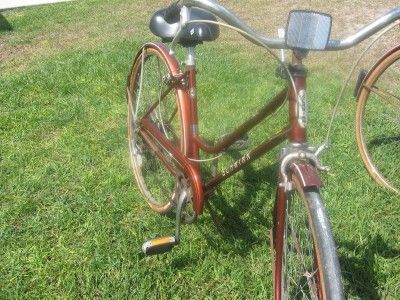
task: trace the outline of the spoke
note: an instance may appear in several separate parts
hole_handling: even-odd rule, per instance
[[[385,114],[385,116],[388,120],[393,121],[391,122],[395,124],[394,125],[400,126],[400,115],[398,116],[392,116],[388,114]]]
[[[159,106],[159,103],[165,100],[168,94],[173,88],[173,86],[171,85],[169,86],[168,86],[166,90],[163,92],[159,98],[160,99],[154,100],[154,103],[144,115],[144,117],[146,117],[150,114],[151,114],[154,109],[158,106]]]
[[[174,118],[175,117],[177,112],[178,112],[178,107],[176,106],[174,110],[171,115],[172,116],[168,119],[168,123],[171,123]]]
[[[306,277],[308,286],[309,286],[310,291],[313,295],[314,296],[316,295],[316,291],[315,282],[313,277],[316,272],[316,270],[315,270],[311,273],[307,270],[307,266],[303,255],[303,251],[299,241],[297,237],[296,230],[292,225],[290,221],[289,224],[291,228],[291,234],[294,244],[297,253],[302,265],[304,273],[302,275]],[[307,284],[304,284],[304,285],[300,287],[300,291],[303,291],[303,287]]]
[[[146,132],[142,131],[140,131],[140,134],[144,140],[149,146],[154,153],[163,163],[171,173],[172,175],[176,177],[176,171],[171,162],[166,159],[165,156],[160,149],[152,140]],[[171,157],[173,156],[167,151],[167,155]],[[166,151],[164,147],[163,148],[161,144],[159,145]]]
[[[141,61],[140,79],[138,95],[136,103],[136,108],[135,112],[134,119],[137,119],[137,115],[139,106],[141,99],[142,87],[143,83],[144,65],[144,53],[145,49],[143,48],[141,56],[142,56]]]
[[[130,108],[130,110],[129,108],[132,119],[132,122],[136,125],[133,127],[137,128],[137,126],[135,126],[139,123],[137,121],[135,112],[133,108],[132,100],[132,96],[128,88],[128,104]]]
[[[161,73],[160,66],[160,62],[158,59],[158,80],[160,84],[159,83],[158,100],[158,111],[157,109],[159,121],[162,127],[164,133],[168,140],[169,139],[170,139],[164,123],[161,104],[162,97],[161,99],[162,94],[163,84],[163,77]]]
[[[397,96],[389,92],[382,90],[377,87],[373,86],[374,87],[369,87],[365,85],[364,86],[365,88],[377,95],[384,101],[390,105],[399,112],[400,112],[400,106],[398,102],[399,100],[400,102],[400,97]]]

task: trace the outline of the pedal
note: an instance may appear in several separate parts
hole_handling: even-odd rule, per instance
[[[178,244],[177,239],[173,236],[168,236],[166,237],[156,238],[145,242],[142,246],[142,252],[145,256],[149,255],[153,255],[160,254],[170,251],[174,246]]]
[[[232,150],[243,150],[248,148],[249,144],[249,137],[247,134],[237,139],[231,146],[226,149],[227,151]]]
[[[169,236],[157,238],[147,241],[142,245],[142,255],[146,256],[151,255],[161,254],[169,251],[175,246],[179,244],[180,238],[180,228],[182,216],[183,209],[187,202],[188,194],[186,189],[182,189],[179,196],[176,208],[176,217],[175,232],[175,236]]]

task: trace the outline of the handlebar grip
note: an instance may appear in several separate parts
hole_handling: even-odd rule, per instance
[[[178,4],[179,1],[177,1],[166,8],[165,14],[164,17],[165,21],[169,23],[174,23],[179,21],[180,15],[180,7]]]

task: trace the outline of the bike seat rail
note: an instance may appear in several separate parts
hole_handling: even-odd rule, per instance
[[[291,49],[298,48],[287,42],[287,38],[273,38],[267,37],[259,33],[254,30],[230,11],[215,0],[179,0],[168,7],[156,13],[152,20],[150,27],[153,33],[167,41],[172,41],[171,49],[174,49],[174,44],[178,42],[184,44],[191,40],[190,36],[193,34],[195,43],[214,40],[218,37],[219,31],[217,25],[213,24],[199,22],[197,26],[193,26],[194,23],[187,24],[188,21],[201,20],[215,21],[215,16],[221,19],[229,25],[237,28],[246,33],[245,38],[256,44],[261,44],[270,48],[277,49]],[[367,25],[357,32],[341,40],[327,39],[324,47],[312,48],[307,50],[314,50],[333,51],[346,49],[352,47],[368,38],[389,24],[400,19],[400,6],[399,6]],[[193,8],[189,16],[185,16],[180,9],[185,7],[188,8]],[[168,25],[161,30],[162,25]]]

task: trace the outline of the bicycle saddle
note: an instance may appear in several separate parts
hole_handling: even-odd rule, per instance
[[[204,41],[214,41],[219,35],[219,26],[215,24],[203,23],[192,23],[187,26],[182,35],[179,43],[186,47],[194,46],[200,44]],[[163,42],[171,42],[178,30],[179,26],[179,14],[172,21],[166,21],[165,17],[168,7],[157,11],[152,17],[149,26],[152,33],[159,37],[161,37]],[[204,20],[217,21],[216,17],[212,14],[197,8],[191,8],[190,20]]]

